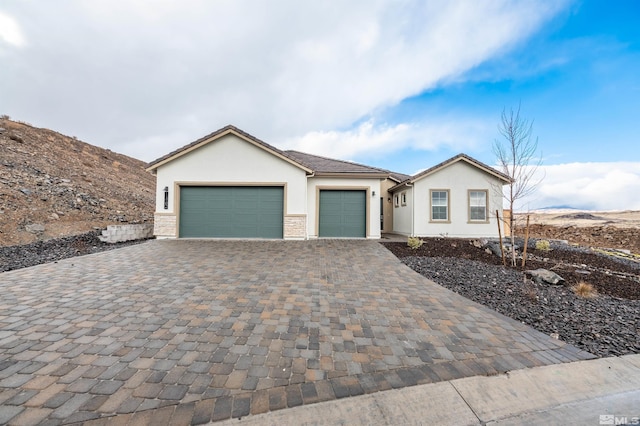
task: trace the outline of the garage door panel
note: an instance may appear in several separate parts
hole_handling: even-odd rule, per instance
[[[282,187],[246,187],[182,187],[180,194],[180,237],[254,238],[283,238],[283,204],[284,191]]]
[[[359,238],[366,237],[366,191],[362,190],[320,190],[319,237],[355,237]]]

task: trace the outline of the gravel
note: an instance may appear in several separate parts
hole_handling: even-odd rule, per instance
[[[72,236],[35,242],[30,244],[4,247],[0,247],[0,272],[8,271],[56,261],[72,257],[105,251],[115,249],[121,247],[140,243],[147,240],[138,240],[111,244],[100,241],[98,237],[99,231]]]
[[[422,275],[459,294],[516,320],[529,325],[536,329],[598,356],[616,356],[635,353],[640,353],[640,300],[623,299],[600,294],[592,298],[584,298],[576,296],[571,289],[565,286],[553,286],[545,284],[536,284],[526,278],[522,271],[469,259],[442,257],[409,256],[401,259],[407,265]]]

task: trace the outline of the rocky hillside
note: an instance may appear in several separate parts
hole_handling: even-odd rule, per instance
[[[146,171],[144,162],[94,146],[56,132],[9,120],[0,117],[0,246],[23,244],[46,239],[78,234],[111,224],[126,223],[140,223],[152,220],[154,208],[155,178]]]

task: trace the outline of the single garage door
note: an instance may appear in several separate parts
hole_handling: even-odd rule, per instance
[[[355,237],[357,238],[366,237],[366,191],[362,190],[321,190],[319,204],[319,237]]]
[[[180,195],[179,237],[205,238],[209,237],[226,238],[283,238],[283,200],[284,192],[282,187],[239,187],[226,186],[222,187],[181,187]]]

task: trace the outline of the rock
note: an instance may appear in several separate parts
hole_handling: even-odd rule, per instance
[[[486,249],[488,250],[495,255],[499,257],[502,257],[502,253],[500,245],[498,242],[491,241],[486,244]]]
[[[52,213],[50,216],[51,219],[57,220],[59,219],[59,215],[56,213]]]
[[[21,136],[17,134],[12,133],[10,134],[9,135],[9,139],[10,139],[19,143],[23,143],[24,142]]]
[[[551,271],[545,269],[528,270],[524,272],[529,275],[530,275],[537,284],[543,284],[543,283],[555,285],[559,285],[563,284],[565,280],[559,275]]]
[[[45,231],[45,226],[41,224],[30,224],[25,226],[25,230],[28,232],[36,234],[36,233],[40,233]]]
[[[21,192],[25,195],[29,196],[30,194],[31,196],[32,191],[26,188],[21,188],[20,191]]]

